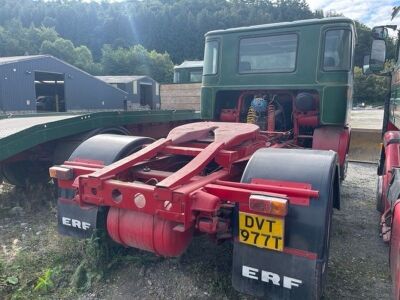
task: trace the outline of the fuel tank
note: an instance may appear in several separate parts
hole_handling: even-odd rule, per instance
[[[161,256],[168,257],[176,257],[181,255],[186,249],[192,240],[193,230],[189,230],[184,232],[173,230],[177,223],[162,219],[157,216],[150,215],[145,213],[114,208],[110,208],[107,218],[107,232],[114,241],[123,245],[149,251]]]

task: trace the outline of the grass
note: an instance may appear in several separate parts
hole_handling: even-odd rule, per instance
[[[52,186],[42,187],[31,187],[24,191],[2,184],[0,195],[0,225],[4,225],[2,220],[9,220],[6,229],[0,233],[0,244],[10,250],[6,252],[0,252],[0,299],[68,299],[75,298],[81,293],[92,290],[92,288],[106,279],[109,273],[123,264],[147,264],[159,260],[154,255],[139,253],[122,247],[110,241],[103,232],[99,231],[89,240],[79,240],[59,235],[56,228],[54,190]],[[10,214],[12,207],[21,207],[23,214],[17,216]],[[26,231],[21,227],[21,223],[27,223],[30,230]],[[26,238],[20,238],[23,232]]]

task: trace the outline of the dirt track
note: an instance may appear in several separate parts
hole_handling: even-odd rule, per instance
[[[106,273],[91,279],[92,283],[87,291],[70,287],[82,259],[90,254],[81,242],[58,236],[55,230],[55,213],[51,203],[48,199],[52,197],[50,191],[39,199],[30,199],[32,194],[22,195],[13,189],[3,185],[4,190],[0,196],[0,290],[0,298],[32,299],[41,296],[46,299],[62,298],[99,299],[188,299],[253,299],[250,297],[239,294],[231,288],[230,277],[232,246],[228,243],[217,246],[204,237],[196,238],[185,255],[178,259],[162,259],[134,249],[119,254],[117,258],[108,263]],[[325,299],[390,299],[391,286],[387,261],[388,249],[380,240],[377,232],[378,214],[374,209],[375,185],[375,165],[353,164],[349,166],[348,178],[344,183],[342,189],[342,210],[334,213],[330,260]],[[34,291],[34,287],[38,285],[38,277],[43,277],[46,270],[51,270],[51,284],[47,288]],[[17,277],[18,283],[14,284],[10,283],[10,277]],[[10,208],[20,205],[22,210]],[[31,205],[28,200],[36,205]]]

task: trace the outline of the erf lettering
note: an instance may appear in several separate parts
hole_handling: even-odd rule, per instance
[[[281,277],[281,276],[275,273],[254,268],[246,266],[242,266],[242,276],[252,279],[256,280],[260,280],[263,282],[267,283],[271,283],[278,286],[283,286],[284,288],[291,289],[294,287],[298,287],[302,284],[302,280],[297,279],[286,276]]]

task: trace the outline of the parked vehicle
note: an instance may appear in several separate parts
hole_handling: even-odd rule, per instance
[[[87,238],[97,229],[105,230],[114,241],[123,245],[146,250],[165,257],[179,256],[185,251],[195,234],[208,234],[215,242],[233,241],[232,274],[232,286],[240,292],[270,299],[319,299],[322,294],[328,263],[331,225],[333,208],[340,208],[340,178],[344,180],[350,135],[347,120],[351,106],[353,55],[356,35],[353,21],[346,18],[327,18],[212,31],[206,34],[205,50],[201,97],[203,122],[190,123],[173,128],[164,138],[154,140],[148,137],[136,136],[96,135],[85,141],[73,152],[68,161],[50,168],[50,173],[59,185],[58,214],[59,231],[63,234]]]
[[[388,36],[388,29],[395,30],[398,28],[393,25],[373,27],[372,33],[373,41],[370,56],[365,57],[364,73],[372,72],[378,75],[387,76],[390,82],[390,94],[385,101],[383,127],[382,132],[383,138],[380,158],[377,171],[378,177],[376,199],[376,208],[381,213],[380,232],[382,239],[390,245],[390,267],[393,284],[393,295],[394,299],[400,299],[400,209],[398,204],[400,203],[400,158],[399,154],[400,146],[400,130],[399,109],[398,104],[400,100],[400,71],[399,38],[397,43],[395,65],[393,69],[385,70],[386,50],[386,45],[385,41]],[[394,12],[393,17],[399,12],[400,6]],[[397,37],[400,38],[400,31],[397,31]]]

